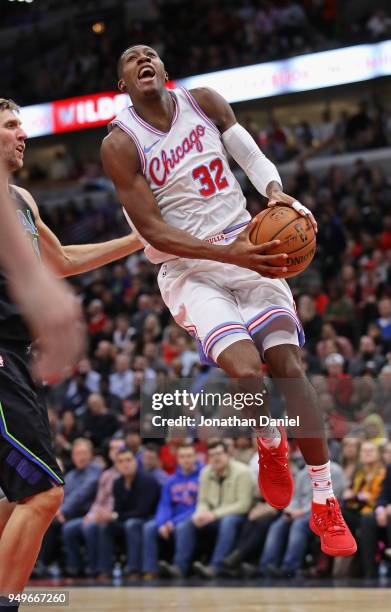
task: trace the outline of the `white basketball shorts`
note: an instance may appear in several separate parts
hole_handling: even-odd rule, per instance
[[[158,282],[162,297],[176,322],[197,340],[203,352],[203,363],[216,362],[220,353],[233,343],[243,339],[252,340],[256,334],[257,345],[263,354],[267,349],[280,344],[293,344],[301,347],[304,343],[304,335],[301,323],[297,317],[293,297],[287,282],[283,279],[270,279],[262,277],[257,273],[234,265],[206,260],[194,260],[178,258],[162,264],[158,277]]]

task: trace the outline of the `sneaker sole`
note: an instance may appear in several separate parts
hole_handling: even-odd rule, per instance
[[[356,541],[351,547],[344,549],[340,549],[338,550],[331,548],[324,544],[322,538],[320,538],[321,550],[326,554],[333,557],[348,557],[354,555],[357,551],[357,546]],[[320,535],[312,521],[310,519],[309,526],[312,531],[316,536],[320,537]]]
[[[290,503],[293,497],[294,493],[294,482],[292,476],[291,477],[291,485],[292,489],[290,497],[287,500],[284,504],[277,504],[272,500],[268,497],[261,485],[259,477],[258,480],[258,487],[263,497],[268,504],[274,508],[277,509],[281,510],[287,507]]]

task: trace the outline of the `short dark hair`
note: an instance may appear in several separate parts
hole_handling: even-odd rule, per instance
[[[149,45],[141,43],[137,43],[131,45],[122,51],[117,62],[117,75],[120,80],[122,77],[122,61],[125,54],[126,53],[131,49],[135,47],[149,47],[152,49],[154,48]]]
[[[128,454],[130,453],[134,459],[135,457],[135,456],[131,449],[125,446],[124,447],[118,450],[116,457],[117,458],[121,455]]]
[[[159,446],[156,444],[151,442],[144,445],[144,451],[147,450],[156,453],[158,456],[159,454]]]
[[[214,440],[209,443],[208,444],[208,452],[220,446],[222,447],[225,453],[228,453],[228,448],[226,444],[223,440]]]

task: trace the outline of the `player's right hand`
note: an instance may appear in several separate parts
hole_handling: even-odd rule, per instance
[[[250,233],[256,220],[254,218],[237,237],[234,241],[229,244],[222,247],[225,251],[224,255],[226,255],[224,261],[228,263],[252,270],[267,278],[276,278],[282,273],[287,272],[288,268],[285,266],[281,266],[281,261],[288,258],[287,254],[278,254],[270,255],[267,253],[280,243],[280,240],[275,240],[259,245],[254,245],[250,239]]]

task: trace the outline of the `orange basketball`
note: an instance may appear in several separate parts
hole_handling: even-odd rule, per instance
[[[293,277],[306,269],[313,259],[316,249],[316,235],[312,225],[308,218],[301,215],[290,206],[276,205],[263,211],[256,216],[257,222],[251,232],[250,237],[253,244],[261,244],[277,239],[281,240],[281,243],[268,252],[271,254],[285,253],[289,255],[286,260],[276,261],[275,265],[288,267],[288,272],[278,274],[278,277],[284,278]]]

